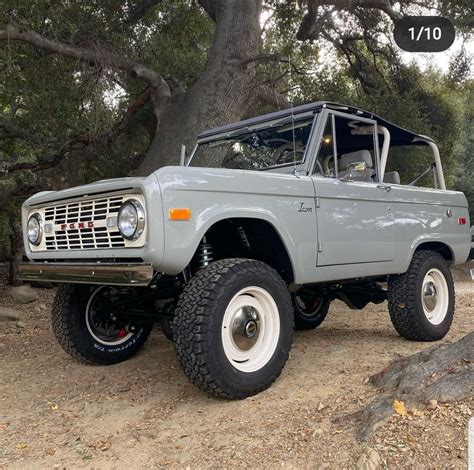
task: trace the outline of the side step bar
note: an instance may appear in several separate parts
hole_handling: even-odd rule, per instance
[[[25,281],[41,281],[63,283],[77,283],[107,285],[124,285],[147,286],[152,279],[154,274],[152,265],[144,263],[126,264],[120,263],[59,263],[39,262],[19,263],[18,266],[17,279]]]

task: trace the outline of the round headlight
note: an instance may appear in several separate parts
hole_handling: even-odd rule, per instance
[[[129,240],[133,240],[138,239],[143,232],[145,223],[145,216],[143,208],[139,201],[131,199],[123,203],[118,213],[117,225],[120,232],[123,237]]]
[[[42,221],[41,217],[37,212],[29,218],[27,228],[27,236],[30,243],[34,245],[38,245],[41,243],[42,235]]]

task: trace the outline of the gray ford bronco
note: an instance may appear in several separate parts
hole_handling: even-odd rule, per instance
[[[431,138],[410,132],[366,111],[330,102],[316,102],[202,132],[189,159],[183,152],[181,166],[160,168],[149,176],[107,180],[60,191],[41,192],[26,200],[22,209],[25,251],[29,262],[19,265],[19,279],[60,283],[52,310],[53,330],[61,346],[72,356],[88,364],[114,364],[132,357],[145,343],[154,323],[160,323],[165,335],[172,340],[184,373],[198,387],[224,397],[245,398],[266,389],[279,376],[289,356],[293,329],[313,329],[323,322],[334,299],[342,299],[352,310],[388,300],[389,315],[397,332],[407,340],[436,341],[446,336],[454,316],[454,288],[449,266],[465,262],[470,250],[469,215],[464,194],[446,190],[439,150]],[[404,181],[404,164],[411,158],[425,158],[426,168],[415,181]]]

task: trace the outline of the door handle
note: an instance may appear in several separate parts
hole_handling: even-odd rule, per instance
[[[382,189],[388,192],[390,192],[392,189],[392,187],[387,185],[382,184],[378,184],[377,187],[377,188]]]

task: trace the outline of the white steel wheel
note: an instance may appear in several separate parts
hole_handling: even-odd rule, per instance
[[[425,275],[423,280],[421,293],[422,297],[422,305],[424,314],[430,323],[434,325],[438,325],[443,322],[448,312],[449,298],[449,292],[446,279],[443,273],[438,269],[432,267]]]
[[[241,290],[232,298],[227,307],[223,317],[221,333],[223,349],[228,360],[239,371],[249,373],[262,369],[272,358],[277,347],[280,335],[280,315],[275,301],[270,293],[260,287],[250,286]]]

